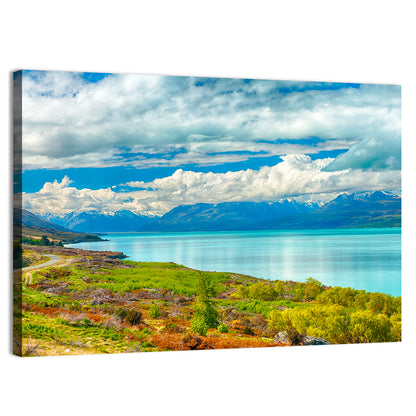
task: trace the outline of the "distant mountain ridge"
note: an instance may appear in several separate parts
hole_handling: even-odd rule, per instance
[[[40,229],[60,231],[66,232],[70,232],[71,230],[67,228],[55,223],[42,218],[34,214],[29,211],[24,209],[20,210],[15,208],[13,211],[13,221],[15,224],[19,224],[31,227],[37,227]]]
[[[313,228],[317,229],[322,228],[358,228],[401,227],[401,197],[391,192],[383,191],[376,191],[351,194],[342,194],[312,212],[299,216],[288,216],[281,219],[267,220],[257,224],[258,229],[290,229]]]
[[[142,216],[126,210],[117,211],[112,214],[105,214],[94,211],[83,212],[77,213],[73,212],[62,216],[56,216],[49,213],[42,217],[61,226],[71,229],[73,231],[94,233],[139,231],[145,223],[151,223],[153,218],[153,217]]]
[[[319,206],[315,204],[300,203],[286,200],[282,202],[229,202],[214,204],[208,204],[204,203],[192,205],[185,205],[176,207],[152,223],[144,225],[143,231],[226,231],[247,229],[252,227],[260,221],[269,220],[289,215],[300,214],[315,211]]]
[[[60,241],[66,243],[71,243],[85,241],[97,241],[101,240],[98,236],[86,234],[81,232],[75,232],[69,229],[40,217],[27,210],[14,208],[13,213],[13,237],[20,241],[21,238],[33,238],[38,239],[44,236],[48,237],[51,241]]]
[[[393,192],[389,191],[368,191],[359,193],[343,194],[323,205],[285,200],[280,202],[227,202],[214,204],[208,203],[202,203],[178,206],[160,217],[149,217],[135,214],[129,211],[117,211],[113,215],[94,212],[70,213],[60,217],[49,214],[43,217],[60,226],[66,227],[74,231],[102,233],[109,232],[132,232],[147,231],[173,232],[188,231],[223,231],[279,229],[367,227],[401,227],[401,197]]]
[[[394,210],[401,209],[401,197],[389,191],[375,191],[373,192],[367,192],[348,194],[342,194],[337,197],[319,209],[323,211],[334,210],[351,210],[361,209],[374,210],[378,210],[383,209],[388,210],[392,209]]]

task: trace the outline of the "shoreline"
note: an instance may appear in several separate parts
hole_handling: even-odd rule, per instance
[[[88,256],[89,255],[99,254],[100,256],[114,259],[127,260],[136,263],[158,263],[162,264],[169,263],[177,265],[193,271],[208,273],[228,273],[239,276],[246,277],[260,281],[271,282],[281,281],[289,283],[302,283],[302,281],[278,278],[272,279],[260,277],[249,274],[237,272],[229,271],[205,270],[193,267],[190,267],[184,264],[172,261],[152,261],[134,260],[124,253],[120,251],[102,250],[94,250],[71,247],[63,247],[53,246],[47,247],[47,250],[40,249],[45,246],[27,246],[23,248],[37,252],[44,251],[46,256],[46,251],[51,251],[51,254],[58,253],[71,256],[78,255]],[[373,291],[369,291],[365,289],[358,289],[350,286],[328,285],[322,283],[325,288],[332,288],[337,287],[361,291],[368,293],[380,293],[387,296],[391,296],[395,298],[403,296],[401,295],[396,296],[388,293]],[[12,272],[21,271],[21,269],[17,270],[13,270]],[[62,250],[67,250],[66,253],[62,253]],[[303,279],[306,280],[307,276]]]
[[[304,282],[276,280],[272,281],[238,273],[202,271],[171,262],[141,262],[127,260],[122,252],[88,250],[69,248],[32,246],[23,249],[42,252],[46,255],[59,255],[62,261],[33,271],[15,286],[15,296],[21,295],[21,304],[16,303],[14,316],[15,340],[18,355],[68,355],[125,352],[168,351],[196,349],[213,349],[307,345],[311,342],[336,343],[388,342],[401,340],[401,299],[377,293],[325,286],[311,277]],[[201,326],[196,319],[200,297],[200,279],[205,279],[210,291],[209,300],[215,319],[207,326]],[[369,328],[379,328],[370,322],[383,319],[383,332],[358,332],[350,326],[362,318],[368,320]],[[339,332],[330,332],[332,319],[345,321],[345,328]],[[340,295],[348,304],[331,305],[333,301],[339,302]],[[297,324],[292,330],[285,321]],[[309,325],[304,328],[301,323],[309,320]]]
[[[82,248],[96,250],[111,250],[124,251],[131,260],[146,261],[171,261],[202,270],[217,270],[240,273],[271,280],[291,280],[301,282],[308,277],[314,277],[328,286],[352,287],[370,292],[379,292],[397,296],[402,295],[401,278],[401,229],[393,228],[381,229],[335,229],[278,231],[272,230],[259,232],[251,231],[194,232],[174,233],[140,233],[132,232],[108,234],[107,244],[84,243],[64,246],[70,248]]]

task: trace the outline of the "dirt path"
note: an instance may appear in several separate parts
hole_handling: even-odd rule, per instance
[[[48,267],[60,260],[62,258],[59,256],[50,254],[40,253],[43,256],[50,258],[50,260],[46,262],[38,264],[32,266],[28,266],[21,269],[13,270],[16,271],[20,271],[24,272],[35,269],[46,267]]]
[[[50,258],[48,259],[51,259],[46,262],[38,264],[32,266],[28,266],[20,269],[13,270],[13,273],[18,272],[22,272],[22,275],[25,274],[24,281],[25,284],[31,284],[32,280],[32,274],[34,270],[40,269],[46,267],[48,267],[56,263],[61,260],[61,256],[50,254],[40,253],[41,255]]]

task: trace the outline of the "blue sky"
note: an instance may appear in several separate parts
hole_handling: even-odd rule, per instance
[[[237,171],[249,169],[258,170],[264,166],[274,166],[282,160],[279,156],[257,156],[246,160],[209,166],[201,166],[197,164],[187,165],[181,165],[177,167],[153,167],[142,169],[120,166],[97,168],[92,167],[80,168],[54,169],[42,169],[26,170],[22,175],[23,182],[22,191],[28,193],[38,192],[43,186],[44,182],[52,182],[55,180],[61,182],[66,175],[73,181],[71,185],[78,189],[88,188],[94,190],[103,188],[116,186],[121,183],[133,181],[152,181],[158,178],[170,176],[179,168],[186,170],[198,172],[206,172],[225,173],[229,171]],[[341,150],[325,151],[315,154],[311,154],[311,159],[317,159],[321,157],[329,157],[334,158],[347,151],[341,148]]]
[[[23,71],[23,177],[24,207],[39,213],[52,212],[58,215],[73,211],[96,210],[107,212],[124,209],[151,215],[160,215],[179,204],[249,200],[277,200],[290,197],[324,202],[342,192],[376,189],[399,189],[401,185],[401,86],[387,85],[232,79],[141,75],[80,73],[45,71]]]

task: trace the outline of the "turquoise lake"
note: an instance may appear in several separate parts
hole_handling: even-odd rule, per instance
[[[82,243],[67,246],[96,250],[122,251],[133,261],[170,261],[201,270],[235,272],[273,280],[277,279],[286,280],[303,281],[310,276],[329,286],[342,286],[374,292],[380,292],[397,296],[401,296],[401,229],[340,229],[218,232],[148,233],[112,233],[102,237],[110,241]]]

